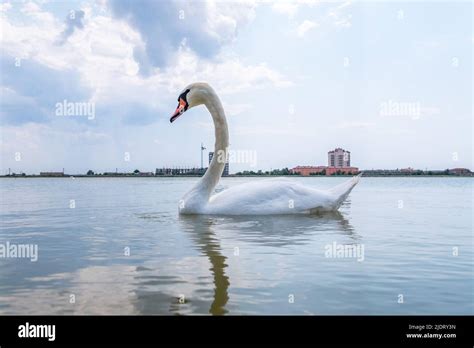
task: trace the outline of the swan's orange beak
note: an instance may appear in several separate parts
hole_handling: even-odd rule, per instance
[[[181,115],[186,111],[187,107],[186,108],[187,104],[186,101],[181,98],[179,99],[179,103],[175,111],[171,117],[170,120],[171,124],[174,121]]]

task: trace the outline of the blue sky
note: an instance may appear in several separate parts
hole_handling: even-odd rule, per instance
[[[352,151],[352,164],[363,169],[409,167],[435,169],[472,166],[472,89],[473,7],[471,2],[313,1],[236,1],[232,2],[142,1],[1,1],[1,29],[1,172],[11,171],[32,173],[65,168],[67,172],[134,170],[150,171],[163,166],[199,166],[201,141],[211,150],[214,142],[211,118],[203,107],[192,109],[170,126],[169,118],[181,89],[193,81],[208,81],[222,98],[229,124],[231,150],[250,151],[257,156],[256,168],[247,163],[231,163],[231,171],[326,164],[328,150],[341,147]],[[56,113],[56,104],[64,101],[89,103],[96,110],[93,118],[83,115],[61,116]]]

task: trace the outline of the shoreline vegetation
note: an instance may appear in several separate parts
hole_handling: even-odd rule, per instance
[[[200,169],[196,172],[188,172],[180,173],[178,170],[169,174],[163,174],[160,170],[155,173],[151,172],[142,172],[137,169],[132,172],[112,172],[96,173],[90,170],[85,174],[69,174],[62,172],[41,172],[40,174],[12,173],[4,175],[0,175],[0,178],[90,178],[100,178],[123,177],[129,178],[146,177],[163,177],[170,178],[193,177],[201,177],[205,172],[207,168]],[[357,173],[365,177],[464,177],[473,177],[474,173],[468,169],[464,168],[453,168],[455,169],[435,170],[396,169],[394,170],[383,169],[373,170],[362,170]],[[279,177],[283,176],[296,177],[350,177],[355,174],[349,174],[339,171],[330,175],[323,173],[304,175],[293,172],[287,168],[268,171],[248,171],[238,172],[224,177]]]

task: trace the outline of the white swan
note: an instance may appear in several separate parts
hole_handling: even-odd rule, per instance
[[[215,154],[205,174],[197,184],[184,196],[179,205],[180,214],[257,215],[298,214],[309,214],[321,211],[336,211],[359,180],[359,175],[329,190],[318,190],[287,179],[272,179],[243,184],[232,187],[216,194],[213,194],[224,169],[228,148],[228,128],[222,104],[213,89],[206,83],[193,83],[186,87],[178,98],[178,107],[170,119],[172,123],[187,110],[198,105],[204,104],[212,116],[215,128]]]

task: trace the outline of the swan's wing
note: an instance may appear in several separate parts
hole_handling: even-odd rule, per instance
[[[253,182],[234,186],[219,193],[211,197],[209,203],[205,209],[205,213],[212,214],[241,215],[263,215],[280,214],[313,213],[320,211],[330,211],[338,209],[341,204],[347,197],[353,188],[359,182],[359,177],[355,177],[329,190],[318,190],[287,179],[282,180],[274,179]]]

